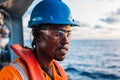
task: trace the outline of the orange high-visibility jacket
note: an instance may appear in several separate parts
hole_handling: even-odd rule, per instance
[[[35,57],[33,54],[32,50],[28,48],[24,48],[21,46],[17,44],[13,45],[12,44],[12,48],[15,53],[19,56],[21,57],[17,59],[13,62],[17,62],[20,63],[20,64],[23,68],[27,75],[29,80],[51,80],[49,76],[42,70]],[[23,80],[20,74],[15,67],[14,67],[10,65],[6,66],[0,71],[0,80]],[[54,60],[52,67],[53,77],[54,75],[54,80],[68,80],[68,78],[65,72],[59,64],[55,61]]]

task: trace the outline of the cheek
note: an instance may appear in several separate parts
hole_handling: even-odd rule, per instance
[[[58,46],[59,45],[55,42],[49,42],[49,46],[48,44],[50,52],[53,54],[54,54]]]
[[[52,53],[56,53],[59,47],[59,41],[58,43],[54,43],[54,46],[52,43]]]
[[[48,55],[52,58],[54,58],[55,55],[59,45],[58,46],[59,43],[55,41],[47,40],[43,40],[39,42],[38,43],[38,47],[41,49]]]
[[[38,44],[39,47],[43,50],[48,53],[53,53],[55,48],[57,48],[57,45],[53,42],[47,41],[43,40],[45,41],[40,41]]]
[[[43,41],[39,43],[39,45],[41,48],[45,48],[47,46],[46,42]]]

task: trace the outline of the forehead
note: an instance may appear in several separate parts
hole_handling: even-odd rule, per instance
[[[51,25],[41,25],[37,27],[40,29],[44,29],[49,30],[47,29],[51,30],[49,29],[53,30],[60,29],[67,30],[71,30],[71,25],[53,25],[49,24]]]

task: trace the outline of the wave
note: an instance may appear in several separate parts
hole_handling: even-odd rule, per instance
[[[70,80],[81,80],[80,78],[82,78],[82,80],[85,80],[87,79],[85,78],[89,78],[86,80],[116,80],[120,80],[120,76],[118,76],[114,74],[107,73],[103,72],[101,72],[95,71],[97,72],[93,71],[94,72],[86,71],[81,71],[73,67],[69,67],[64,70],[68,73],[69,79]],[[73,76],[70,76],[71,75]],[[78,78],[78,76],[79,76],[79,77]],[[76,77],[77,77],[77,78],[76,79]]]

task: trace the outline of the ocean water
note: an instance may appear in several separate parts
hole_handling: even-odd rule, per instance
[[[67,55],[65,60],[59,63],[63,66],[67,73],[70,79],[71,80],[120,80],[120,40],[72,40],[70,44],[69,51],[69,53]]]
[[[68,53],[66,56],[65,60],[60,62],[61,66],[64,68],[67,73],[68,77],[69,75],[69,80],[120,80],[120,40],[71,40],[69,48],[69,52]]]

